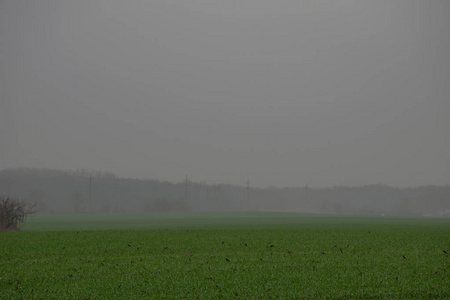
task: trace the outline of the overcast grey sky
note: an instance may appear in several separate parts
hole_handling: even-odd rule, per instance
[[[396,0],[293,1],[255,0],[108,0],[0,0],[0,168],[32,167],[113,171],[121,176],[181,181],[186,174],[195,182],[243,184],[249,177],[253,186],[301,186],[358,185],[378,183],[401,186],[431,184],[450,185],[450,0]]]

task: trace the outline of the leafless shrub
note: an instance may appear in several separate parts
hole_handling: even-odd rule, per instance
[[[36,212],[35,209],[35,204],[28,203],[23,200],[15,198],[5,197],[0,197],[0,231],[15,231],[19,230],[19,226],[25,221],[28,216]]]

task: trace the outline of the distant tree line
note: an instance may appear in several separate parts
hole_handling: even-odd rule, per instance
[[[67,171],[46,169],[21,169],[0,170],[0,194],[25,199],[36,203],[38,212],[49,213],[131,213],[183,211],[294,211],[312,213],[423,216],[450,216],[450,186],[427,186],[404,188],[392,187],[380,184],[357,187],[340,186],[325,188],[296,187],[286,188],[250,188],[243,186],[221,184],[215,185],[185,181],[176,183],[165,181],[121,178],[110,172]]]

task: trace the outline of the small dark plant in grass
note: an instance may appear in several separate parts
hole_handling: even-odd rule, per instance
[[[8,197],[0,197],[0,231],[18,231],[20,226],[26,219],[30,215],[36,212],[35,208],[35,204],[32,204],[20,199]]]

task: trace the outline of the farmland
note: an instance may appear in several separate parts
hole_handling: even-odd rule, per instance
[[[143,298],[203,298],[247,299],[284,298],[450,298],[450,220],[442,218],[346,217],[285,213],[241,212],[237,213],[180,213],[133,215],[36,215],[28,221],[21,232],[2,232],[0,236],[0,298]]]

